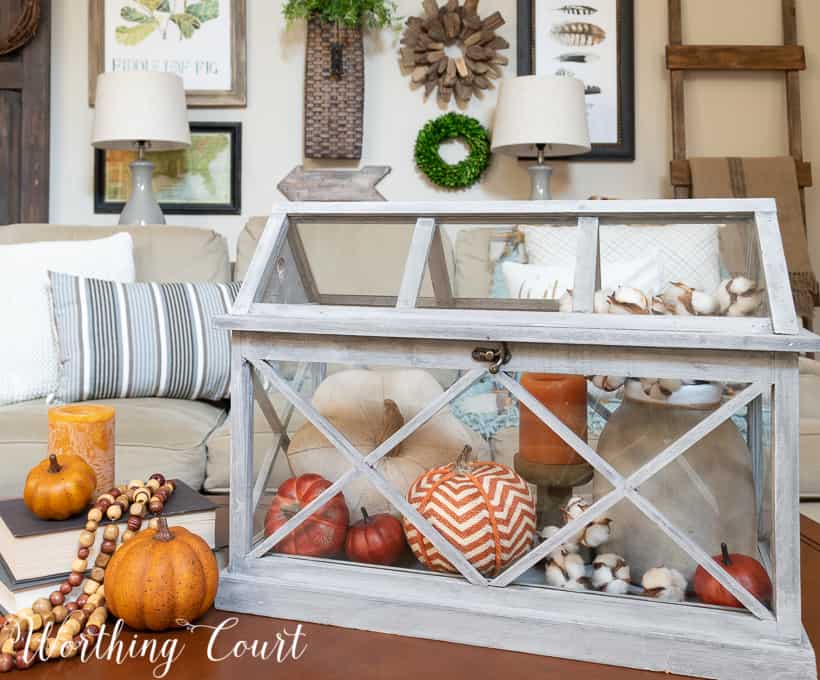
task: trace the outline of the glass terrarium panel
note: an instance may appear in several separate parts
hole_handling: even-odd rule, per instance
[[[288,224],[288,234],[276,259],[272,274],[258,300],[296,303],[309,302],[332,305],[394,306],[400,289],[404,269],[413,235],[415,221],[404,223],[352,223],[298,222],[293,221]]]
[[[770,568],[767,481],[769,442],[768,408],[763,396],[710,429],[703,438],[688,442],[682,453],[636,484],[641,497],[652,506],[649,513],[611,483],[637,473],[733,399],[748,392],[749,384],[648,378],[619,379],[567,374],[462,372],[377,365],[272,362],[256,378],[288,435],[280,460],[255,487],[267,490],[260,503],[255,549],[262,553],[337,560],[469,579],[503,580],[505,585],[566,589],[591,594],[641,597],[694,604],[726,604],[697,591],[698,578],[714,581],[707,573],[697,577],[699,557],[720,555],[723,542],[734,556],[744,556]],[[317,415],[361,457],[369,456],[421,413],[426,422],[368,466],[372,472],[354,476],[351,458],[332,443],[316,420]],[[271,544],[273,534],[301,511],[302,522]],[[539,403],[567,429],[562,436],[543,420]],[[543,545],[573,521],[575,527],[545,553]],[[289,410],[290,390],[305,402]],[[313,499],[335,483],[334,492],[322,502]],[[614,478],[593,458],[597,454],[614,473]],[[669,533],[669,526],[685,538],[684,546]],[[609,504],[600,514],[590,509],[602,502]]]

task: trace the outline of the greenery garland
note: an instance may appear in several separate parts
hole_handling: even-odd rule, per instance
[[[426,123],[417,136],[415,147],[415,161],[417,166],[434,184],[451,189],[457,189],[469,187],[477,181],[489,164],[490,158],[490,133],[474,118],[454,112],[450,112]],[[450,164],[444,161],[439,152],[441,143],[456,138],[464,139],[470,150],[468,156],[456,164]]]

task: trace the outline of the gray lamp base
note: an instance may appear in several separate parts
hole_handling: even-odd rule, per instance
[[[152,162],[144,160],[135,160],[130,165],[132,180],[132,188],[130,197],[120,216],[119,225],[136,225],[165,224],[165,218],[153,192],[152,181],[154,166]]]
[[[531,166],[528,169],[531,180],[531,191],[530,200],[551,200],[552,198],[550,187],[550,180],[552,172],[552,168],[547,165],[540,164]]]

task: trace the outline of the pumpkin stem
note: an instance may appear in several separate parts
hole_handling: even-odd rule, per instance
[[[167,520],[164,516],[158,517],[158,528],[156,533],[153,537],[153,540],[157,540],[165,542],[168,542],[174,539],[174,535],[170,531],[168,525]]]
[[[469,445],[465,445],[458,457],[455,464],[455,471],[459,474],[468,474],[472,467],[472,447]]]
[[[385,399],[383,403],[384,407],[383,421],[384,425],[383,431],[378,440],[378,445],[383,443],[404,426],[405,420],[398,406],[394,400],[390,399]],[[401,444],[399,444],[386,455],[392,456],[397,455],[401,449]]]
[[[56,454],[50,454],[48,460],[49,458],[49,465],[48,472],[56,474],[62,471],[62,466],[58,462]]]
[[[728,548],[725,542],[721,544],[722,559],[724,566],[731,566],[732,564]]]
[[[370,518],[367,512],[365,507],[361,507],[360,510],[365,524],[369,524]]]

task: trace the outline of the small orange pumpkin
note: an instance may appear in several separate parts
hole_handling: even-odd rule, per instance
[[[62,455],[59,459],[52,453],[48,458],[42,461],[29,472],[25,483],[23,496],[25,504],[38,518],[46,520],[64,520],[85,510],[91,502],[96,485],[96,475],[90,465],[81,457],[74,455]]]
[[[209,610],[216,596],[218,580],[218,569],[215,557],[205,541],[183,527],[169,528],[165,518],[159,518],[159,529],[146,529],[119,547],[108,564],[105,576],[105,596],[110,611],[133,629],[159,631],[180,627],[199,618]]]

